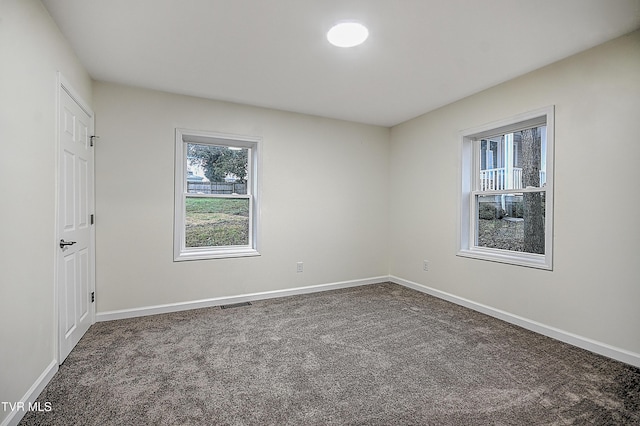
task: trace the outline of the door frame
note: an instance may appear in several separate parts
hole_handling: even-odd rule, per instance
[[[66,92],[89,117],[94,134],[95,132],[95,115],[89,105],[72,86],[62,73],[58,71],[56,89],[55,142],[54,193],[55,200],[54,219],[54,236],[53,240],[54,260],[54,319],[53,323],[55,328],[54,351],[55,358],[58,366],[62,357],[60,352],[61,348],[60,317],[60,302],[59,295],[60,287],[58,269],[59,243],[60,239],[58,226],[59,222],[60,196],[59,198],[60,184],[59,178],[60,170],[60,163],[59,159],[61,146],[60,137],[60,117],[62,110],[61,105],[62,91]],[[95,292],[95,222],[90,227],[90,252],[89,293]],[[95,215],[95,149],[90,152],[93,165],[93,172],[91,189],[93,196],[89,207],[91,214]],[[95,307],[96,303],[89,303],[91,325],[95,323],[96,313]]]

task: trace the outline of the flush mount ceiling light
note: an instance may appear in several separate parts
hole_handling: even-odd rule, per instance
[[[341,22],[332,27],[327,34],[327,38],[330,43],[338,47],[353,47],[363,43],[367,38],[369,34],[368,29],[363,25],[357,22]]]

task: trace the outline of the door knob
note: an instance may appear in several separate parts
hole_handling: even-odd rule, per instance
[[[71,241],[65,242],[64,239],[61,239],[59,244],[61,249],[64,249],[65,246],[70,246],[77,243],[75,242],[77,241]]]

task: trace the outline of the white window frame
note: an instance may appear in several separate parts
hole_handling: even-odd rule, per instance
[[[261,144],[261,137],[243,136],[177,128],[175,134],[175,169],[174,246],[174,261],[196,260],[238,257],[259,256],[258,245],[259,213],[259,148]],[[217,194],[210,197],[219,198],[244,198],[249,199],[249,241],[247,245],[233,246],[186,247],[185,238],[185,222],[186,218],[185,203],[187,196],[186,178],[187,174],[187,145],[190,143],[205,144],[245,148],[249,150],[248,161],[247,194],[238,195],[234,194],[229,195]],[[197,195],[202,198],[208,195]]]
[[[553,270],[553,212],[554,190],[554,105],[543,108],[466,130],[460,132],[460,187],[458,213],[459,217],[458,238],[458,256],[549,270]],[[539,188],[527,188],[512,190],[513,193],[532,192],[545,192],[545,254],[538,254],[521,252],[477,246],[476,241],[476,220],[477,216],[475,198],[479,193],[480,184],[479,171],[480,139],[510,133],[542,125],[546,125],[546,184]],[[506,191],[485,191],[481,194],[503,193]]]

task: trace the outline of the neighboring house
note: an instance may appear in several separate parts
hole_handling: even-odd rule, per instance
[[[187,157],[187,167],[188,171],[187,182],[209,182],[209,179],[205,175],[205,171],[201,164],[197,161],[196,161],[194,157]]]
[[[522,140],[521,132],[514,132],[487,138],[481,140],[479,158],[480,166],[479,187],[480,191],[499,191],[523,188],[522,177]],[[495,197],[494,202],[507,212],[512,211],[511,205],[522,201],[522,194],[500,194]],[[540,184],[542,188],[546,183],[546,131],[541,131],[541,157]]]
[[[234,183],[240,179],[234,174],[229,172],[226,176],[224,180],[228,183]]]
[[[187,178],[187,182],[200,183],[207,181],[209,180],[205,178],[205,177],[197,175],[194,174],[194,172],[189,170],[188,173]]]
[[[480,151],[480,190],[485,191],[494,190],[517,189],[523,188],[522,181],[521,154],[522,150],[521,136],[519,132],[515,132],[481,140]],[[545,168],[546,160],[546,132],[541,132],[542,139],[541,144],[542,152],[540,176],[540,186],[544,186],[546,182],[546,172]]]

